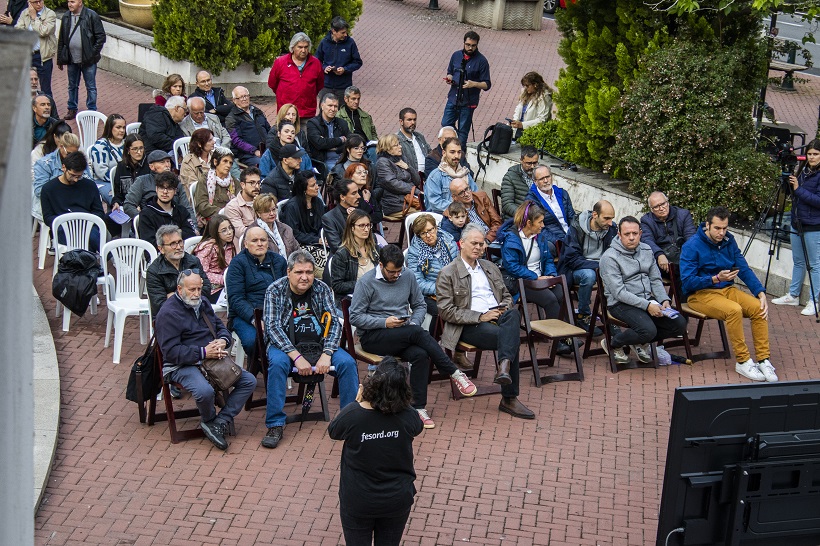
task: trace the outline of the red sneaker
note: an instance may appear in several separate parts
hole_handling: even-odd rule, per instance
[[[460,393],[464,396],[469,397],[474,396],[477,392],[477,388],[463,372],[459,370],[451,375],[451,380],[454,381]]]
[[[417,409],[417,411],[425,429],[430,429],[435,428],[435,424],[428,414],[426,409]]]

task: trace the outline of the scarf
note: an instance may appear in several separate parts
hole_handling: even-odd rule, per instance
[[[221,187],[225,188],[229,188],[232,182],[232,178],[229,173],[223,180],[216,175],[215,169],[209,169],[207,176],[206,183],[208,195],[208,200],[209,204],[213,204],[216,186],[217,184]]]
[[[423,242],[420,246],[419,257],[419,262],[422,266],[423,271],[429,270],[429,261],[436,259],[441,263],[442,268],[452,261],[449,251],[449,248],[444,244],[441,229],[437,229],[437,240],[435,246],[432,247]]]
[[[271,230],[265,222],[258,218],[256,221],[257,225],[264,230],[267,234],[274,242],[278,249],[278,254],[285,256],[287,251],[284,242],[278,229]],[[275,221],[274,226],[275,228]]]
[[[439,164],[438,169],[445,173],[447,175],[452,178],[466,178],[470,170],[466,167],[459,165],[457,170],[452,168],[442,159],[441,163]]]

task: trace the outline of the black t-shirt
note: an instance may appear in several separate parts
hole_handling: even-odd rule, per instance
[[[344,441],[341,460],[339,494],[341,510],[348,515],[362,517],[393,517],[401,514],[412,506],[415,493],[414,481],[416,476],[413,463],[413,438],[422,432],[423,425],[416,411],[409,407],[400,413],[389,415],[376,410],[362,408],[358,403],[354,402],[342,409],[329,425],[328,432],[332,439]]]
[[[311,286],[302,296],[291,292],[293,309],[294,331],[294,343],[309,342],[321,342],[322,334],[322,328],[314,309],[312,307],[311,299],[313,290]]]

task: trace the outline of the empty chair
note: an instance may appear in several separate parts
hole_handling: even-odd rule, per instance
[[[126,129],[126,135],[138,133],[140,128],[141,124],[140,122],[135,122],[127,124]]]
[[[86,150],[92,146],[96,142],[99,127],[104,125],[107,120],[107,116],[97,111],[86,110],[76,114],[76,122],[78,127],[81,144],[79,149]]]
[[[203,236],[196,236],[185,239],[184,244],[184,251],[190,254],[196,246],[201,240]]]

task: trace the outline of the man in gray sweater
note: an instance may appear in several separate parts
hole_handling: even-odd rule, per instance
[[[380,262],[378,266],[361,277],[356,284],[350,309],[350,322],[356,328],[363,350],[382,356],[395,356],[411,364],[410,381],[413,397],[413,407],[417,410],[425,428],[434,428],[435,425],[426,410],[428,380],[430,359],[440,372],[451,377],[463,396],[474,396],[478,389],[455,365],[429,333],[421,325],[424,320],[427,307],[414,275],[404,269],[404,257],[400,248],[393,243],[380,249]]]
[[[670,299],[663,286],[659,270],[650,245],[641,242],[640,222],[634,217],[626,216],[618,223],[618,236],[603,254],[599,263],[599,270],[603,281],[609,314],[630,326],[623,329],[612,337],[612,347],[607,347],[605,338],[600,344],[607,353],[611,352],[616,363],[623,364],[630,361],[623,348],[630,345],[638,358],[643,363],[652,361],[647,346],[649,342],[681,336],[686,328],[686,319],[670,307]]]

